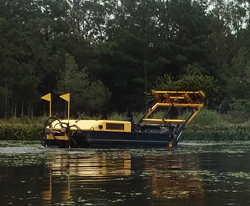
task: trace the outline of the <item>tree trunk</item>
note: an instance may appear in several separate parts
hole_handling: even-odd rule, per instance
[[[22,101],[21,116],[25,115],[24,114],[24,107],[23,109],[24,105],[24,101]]]
[[[14,106],[14,117],[16,117],[17,111],[17,103],[15,103]]]
[[[8,88],[6,84],[5,87],[5,118],[8,118],[8,93],[7,95]]]

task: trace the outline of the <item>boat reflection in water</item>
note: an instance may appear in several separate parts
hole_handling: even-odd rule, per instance
[[[49,154],[47,160],[47,168],[49,179],[49,187],[43,193],[43,200],[48,203],[52,201],[53,195],[55,195],[57,199],[59,194],[61,197],[61,202],[68,202],[72,194],[69,194],[77,188],[75,187],[80,185],[80,188],[87,189],[91,188],[84,188],[83,185],[89,182],[91,183],[100,182],[100,184],[113,180],[113,177],[126,176],[131,176],[131,156],[129,152],[125,152],[114,156],[110,153],[103,152],[97,153],[90,153],[70,153],[62,154],[64,153]]]
[[[156,156],[150,155],[146,156],[145,161],[145,170],[151,175],[150,182],[151,187],[152,191],[153,198],[165,198],[169,199],[186,198],[204,198],[204,193],[202,185],[202,179],[198,172],[199,168],[197,168],[197,160],[194,159],[194,157],[187,155],[179,155],[172,154],[168,155]]]
[[[43,200],[45,204],[65,203],[69,204],[79,202],[95,204],[101,203],[103,205],[114,202],[138,201],[142,202],[162,199],[165,200],[181,198],[203,198],[202,180],[197,172],[198,168],[195,168],[196,160],[189,155],[183,155],[170,153],[161,155],[153,155],[148,152],[139,156],[135,150],[122,151],[118,150],[112,151],[102,151],[98,150],[90,152],[90,151],[85,152],[81,151],[67,151],[64,153],[48,153],[46,168],[46,175],[49,179],[43,189]]]

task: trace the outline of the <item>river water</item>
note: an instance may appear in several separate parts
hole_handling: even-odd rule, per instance
[[[89,206],[93,205],[126,206],[134,206],[138,205],[149,206],[186,206],[190,205],[197,206],[250,205],[250,142],[230,142],[226,143],[182,143],[176,148],[167,149],[163,148],[157,149],[75,149],[43,148],[38,145],[1,145],[0,150],[0,193],[1,205],[26,205],[78,205]]]

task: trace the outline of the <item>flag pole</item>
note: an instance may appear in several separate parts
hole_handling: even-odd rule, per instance
[[[68,102],[68,121],[69,123],[70,111],[70,93],[66,93],[66,94],[59,96],[61,98]]]
[[[70,101],[68,101],[68,121],[69,123],[70,111]]]
[[[41,97],[41,99],[45,100],[50,102],[49,107],[49,117],[51,117],[51,93],[49,93]]]
[[[49,107],[49,117],[51,117],[52,113],[51,115],[52,111],[51,113],[52,108],[51,110],[52,104],[51,106],[51,101],[49,101],[50,106]]]

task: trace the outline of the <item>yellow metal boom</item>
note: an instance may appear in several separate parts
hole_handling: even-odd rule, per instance
[[[200,90],[198,91],[158,91],[152,90],[152,92],[157,101],[154,106],[150,108],[143,118],[142,121],[148,122],[167,123],[181,123],[185,122],[185,124],[189,123],[197,114],[204,105],[205,97],[205,96],[204,92]],[[166,119],[168,118],[164,117],[161,119],[149,118],[149,117],[158,107],[181,107],[192,108],[193,110],[191,115],[190,115],[188,119]]]

